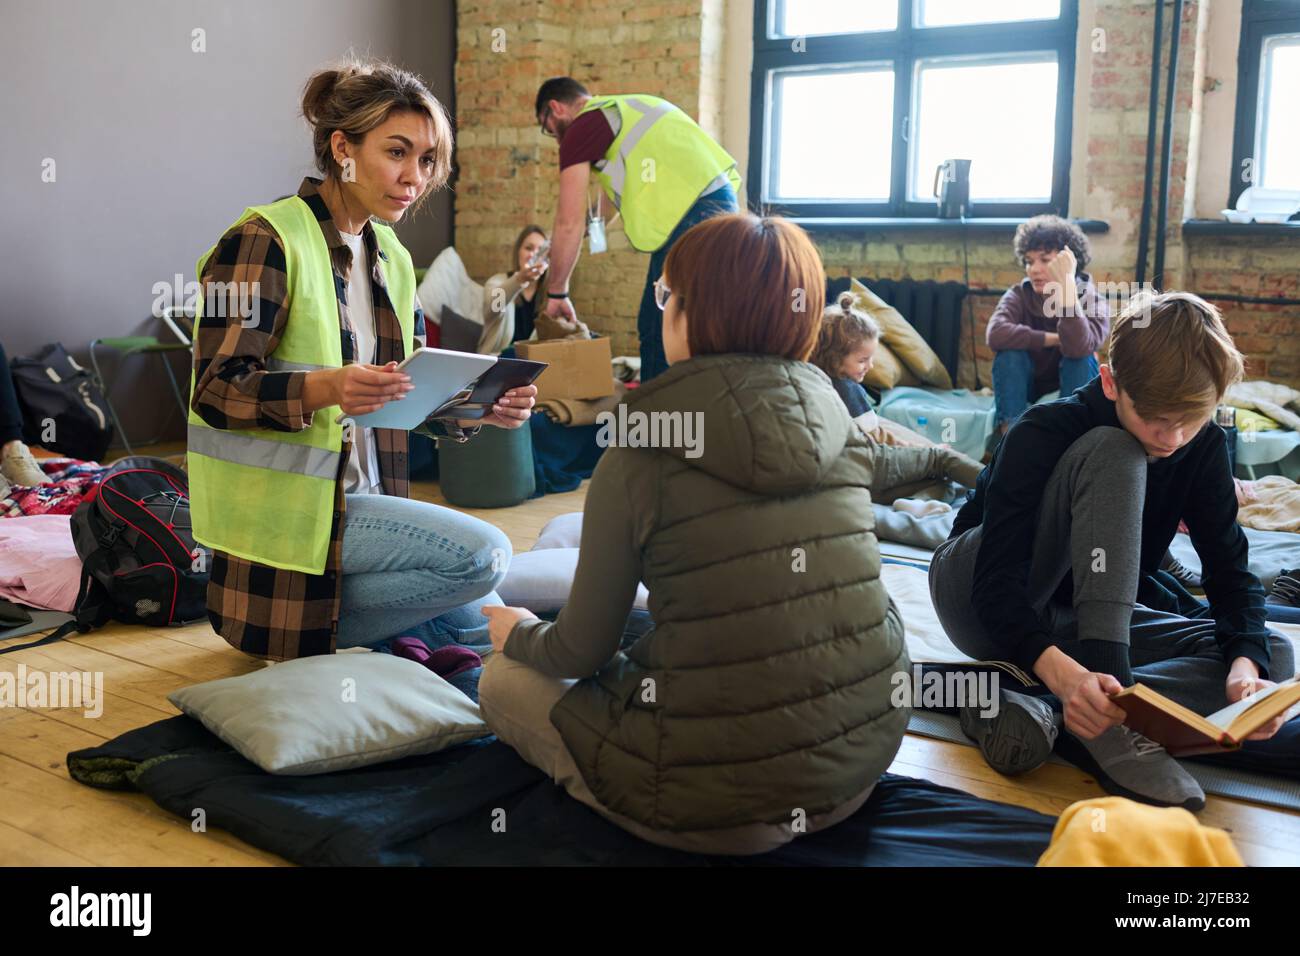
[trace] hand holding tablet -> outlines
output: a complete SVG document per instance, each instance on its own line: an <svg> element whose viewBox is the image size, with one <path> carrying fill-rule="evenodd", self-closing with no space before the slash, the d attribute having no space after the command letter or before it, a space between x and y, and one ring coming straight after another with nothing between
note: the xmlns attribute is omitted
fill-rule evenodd
<svg viewBox="0 0 1300 956"><path fill-rule="evenodd" d="M366 427L414 429L431 417L474 421L492 418L497 401L510 391L531 384L546 367L546 363L430 348L417 349L392 371L372 371L370 367L361 367L368 375L357 375L359 388L373 390L386 389L387 398L371 411L351 416L354 423ZM398 376L406 376L404 384Z"/></svg>

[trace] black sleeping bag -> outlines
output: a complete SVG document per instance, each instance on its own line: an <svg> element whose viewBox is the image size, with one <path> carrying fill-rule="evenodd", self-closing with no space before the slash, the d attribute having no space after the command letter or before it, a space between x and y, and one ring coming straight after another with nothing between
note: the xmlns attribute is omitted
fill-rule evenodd
<svg viewBox="0 0 1300 956"><path fill-rule="evenodd" d="M180 715L134 730L100 746L69 753L67 762L72 778L91 786L142 791L162 807L189 822L193 808L204 808L209 826L221 828L253 845L304 865L578 865L1032 866L1047 846L1056 819L1027 809L998 803L925 781L886 773L868 802L850 819L762 856L741 858L699 856L655 846L631 836L572 798L507 746L491 738L428 755L352 770L312 776L278 776L263 772L190 717ZM493 821L505 819L505 832L494 832Z"/></svg>

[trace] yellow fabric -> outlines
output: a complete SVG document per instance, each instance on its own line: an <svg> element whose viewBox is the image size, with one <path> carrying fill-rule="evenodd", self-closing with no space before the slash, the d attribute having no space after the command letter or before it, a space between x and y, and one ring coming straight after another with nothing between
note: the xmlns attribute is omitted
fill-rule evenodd
<svg viewBox="0 0 1300 956"><path fill-rule="evenodd" d="M296 432L261 429L226 430L209 427L191 407L188 418L187 468L190 486L192 533L200 544L261 564L311 574L324 573L329 545L338 468L327 468L328 474L301 473L304 452L313 455L316 466L343 451L343 427L338 421L338 405L317 410L309 426ZM286 362L301 369L340 367L342 356L338 307L329 249L314 214L301 198L294 196L268 205L247 208L234 225L258 214L272 226L285 245L289 316L276 348L265 357L272 372ZM407 348L414 338L415 279L411 259L390 227L374 223L377 240L389 262L380 265ZM205 264L215 246L198 259L195 271L201 283ZM195 337L204 319L201 294L197 304ZM196 373L192 367L190 387L193 394ZM299 446L294 452L282 446Z"/></svg>
<svg viewBox="0 0 1300 956"><path fill-rule="evenodd" d="M887 346L914 381L905 381L901 375L897 385L923 385L946 389L954 387L950 375L939 358L922 337L900 313L855 278L850 280L850 290L855 297L855 307L868 314L882 327L882 345Z"/></svg>
<svg viewBox="0 0 1300 956"><path fill-rule="evenodd" d="M1183 866L1188 867L1245 866L1226 831L1201 825L1191 813L1181 808L1156 808L1118 797L1106 797L1077 802L1066 808L1056 824L1050 845L1038 861L1038 866L1075 866L1146 867Z"/></svg>
<svg viewBox="0 0 1300 956"><path fill-rule="evenodd" d="M1265 415L1253 410L1234 406L1236 426L1241 433L1249 430L1260 431L1280 430L1281 426L1277 422Z"/></svg>

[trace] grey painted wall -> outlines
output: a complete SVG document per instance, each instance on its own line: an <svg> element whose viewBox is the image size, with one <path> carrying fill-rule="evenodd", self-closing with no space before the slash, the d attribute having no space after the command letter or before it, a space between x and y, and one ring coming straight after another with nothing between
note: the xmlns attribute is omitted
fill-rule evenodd
<svg viewBox="0 0 1300 956"><path fill-rule="evenodd" d="M0 341L10 356L28 354L46 342L61 341L81 359L92 337L158 331L150 315L155 282L172 282L176 272L191 280L196 260L246 207L294 192L303 176L313 172L308 128L298 113L301 88L312 71L347 52L386 58L422 75L453 116L454 0L30 0L0 0L0 138L0 205L4 237L0 245ZM161 433L168 439L183 438L183 423L156 357L136 357L117 370L115 400L133 441ZM443 190L397 228L419 267L451 242L451 193ZM192 30L206 30L206 52L192 52ZM55 160L55 182L41 181L46 157ZM188 381L188 366L179 358L173 368Z"/></svg>

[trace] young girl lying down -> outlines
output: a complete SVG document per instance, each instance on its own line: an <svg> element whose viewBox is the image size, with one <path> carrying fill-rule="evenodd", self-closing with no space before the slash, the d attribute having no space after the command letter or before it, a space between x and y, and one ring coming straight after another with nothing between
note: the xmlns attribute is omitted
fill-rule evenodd
<svg viewBox="0 0 1300 956"><path fill-rule="evenodd" d="M486 607L494 649L480 677L480 708L491 731L578 799L617 825L653 843L700 852L753 855L839 822L861 808L901 744L909 712L892 704L893 676L909 667L901 619L879 576L879 549L874 533L863 528L873 448L851 421L825 375L806 362L816 344L823 301L791 309L795 288L820 301L825 278L819 254L806 233L786 220L743 213L714 217L688 230L671 248L656 290L669 369L634 392L627 415L693 415L704 440L694 447L634 447L615 441L603 455L588 486L578 564L569 602L551 623L522 608ZM640 581L647 586L653 629L620 652L620 641Z"/></svg>
<svg viewBox="0 0 1300 956"><path fill-rule="evenodd" d="M879 417L871 408L862 381L871 368L880 337L880 328L869 315L853 307L854 296L846 291L840 295L837 304L824 312L816 349L810 360L827 374L854 421L874 447L875 465L871 490L874 503L890 504L896 499L908 497L937 480L951 480L972 489L983 466L971 458L933 443L900 425Z"/></svg>

